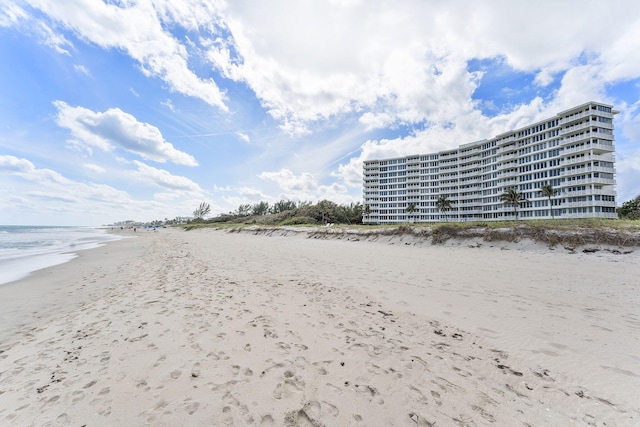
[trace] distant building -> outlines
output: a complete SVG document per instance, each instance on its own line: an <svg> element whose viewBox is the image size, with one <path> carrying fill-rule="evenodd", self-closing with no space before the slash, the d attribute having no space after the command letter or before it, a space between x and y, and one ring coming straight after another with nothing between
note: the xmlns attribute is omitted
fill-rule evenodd
<svg viewBox="0 0 640 427"><path fill-rule="evenodd" d="M114 226L127 227L132 227L140 224L139 222L132 220L124 220L126 221L122 221L114 222L113 224Z"/></svg>
<svg viewBox="0 0 640 427"><path fill-rule="evenodd" d="M363 223L395 223L411 221L424 222L448 220L453 221L515 220L514 208L501 202L500 197L508 188L515 188L527 200L518 207L518 218L526 219L561 218L616 218L615 168L613 124L614 115L620 113L607 104L590 102L562 112L551 118L499 135L494 138L462 145L455 149L426 154L364 162L363 195L365 210ZM450 201L451 209L442 213L436 209L436 202L443 194ZM551 199L543 195L539 188L550 183L557 192ZM416 208L413 212L406 211L409 205Z"/></svg>
<svg viewBox="0 0 640 427"><path fill-rule="evenodd" d="M189 222L194 219L191 217L177 217L174 219L174 223L177 224L185 224Z"/></svg>

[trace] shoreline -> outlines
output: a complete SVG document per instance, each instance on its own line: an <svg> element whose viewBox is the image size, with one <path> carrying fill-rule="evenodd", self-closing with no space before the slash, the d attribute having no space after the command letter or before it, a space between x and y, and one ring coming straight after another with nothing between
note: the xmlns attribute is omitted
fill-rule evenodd
<svg viewBox="0 0 640 427"><path fill-rule="evenodd" d="M64 262L37 269L16 280L0 284L0 344L16 333L16 329L19 325L42 320L47 316L54 315L59 308L68 304L81 303L88 293L97 289L87 288L86 284L79 284L82 276L90 277L95 275L103 269L103 256L108 256L110 261L106 263L108 270L107 274L112 272L114 265L125 261L130 254L136 251L136 245L130 245L123 241L132 240L130 236L114 232L110 232L123 237L119 239L106 241L95 247L62 253L71 256Z"/></svg>
<svg viewBox="0 0 640 427"><path fill-rule="evenodd" d="M36 271L66 263L77 257L78 252L99 247L110 241L128 237L123 234L110 231L102 227L94 227L68 226L64 227L52 226L8 226L0 225L1 232L3 236L2 253L0 260L0 286L25 278ZM102 233L95 232L100 229ZM77 235L81 231L82 235Z"/></svg>
<svg viewBox="0 0 640 427"><path fill-rule="evenodd" d="M499 247L439 246L339 240L217 231L165 229L138 239L123 239L86 252L84 257L46 270L38 280L58 280L60 297L78 291L76 304L54 303L42 318L21 326L14 338L0 347L0 419L17 425L138 424L170 425L199 424L272 425L444 425L461 423L614 425L632 425L640 420L640 408L633 396L640 394L640 337L640 287L632 281L640 274L636 254L577 253L543 250L507 250Z"/></svg>

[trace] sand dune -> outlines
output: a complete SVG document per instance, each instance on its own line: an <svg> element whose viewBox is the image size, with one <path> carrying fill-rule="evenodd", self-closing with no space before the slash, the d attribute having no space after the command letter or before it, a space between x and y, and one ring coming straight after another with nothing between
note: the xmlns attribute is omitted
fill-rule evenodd
<svg viewBox="0 0 640 427"><path fill-rule="evenodd" d="M175 425L341 426L554 425L631 426L640 424L640 261L637 254L570 254L544 250L454 247L426 247L271 236L206 231L163 230L89 251L70 263L49 269L0 290L0 298L29 287L31 296L11 318L3 317L0 350L0 422L4 425Z"/></svg>

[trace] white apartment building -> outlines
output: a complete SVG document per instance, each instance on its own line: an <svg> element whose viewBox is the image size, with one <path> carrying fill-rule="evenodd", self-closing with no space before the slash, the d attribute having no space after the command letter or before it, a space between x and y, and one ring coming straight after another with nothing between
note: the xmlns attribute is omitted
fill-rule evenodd
<svg viewBox="0 0 640 427"><path fill-rule="evenodd" d="M362 222L383 224L408 222L515 220L514 206L505 205L499 198L508 188L515 188L527 200L518 207L518 219L570 218L617 218L615 196L615 169L613 119L617 112L610 105L594 102L590 102L559 113L555 116L519 129L515 129L490 139L462 145L458 148L435 153L368 161L364 162L363 193L365 212ZM451 210L440 212L435 205L440 195L446 196L451 205ZM558 192L549 200L539 189L548 183ZM415 210L409 214L407 207L412 204Z"/></svg>

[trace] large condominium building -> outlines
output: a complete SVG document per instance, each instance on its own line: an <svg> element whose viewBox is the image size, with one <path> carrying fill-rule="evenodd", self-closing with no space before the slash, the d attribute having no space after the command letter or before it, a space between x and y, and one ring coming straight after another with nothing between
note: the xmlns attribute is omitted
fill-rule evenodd
<svg viewBox="0 0 640 427"><path fill-rule="evenodd" d="M551 118L499 135L494 138L466 144L454 149L434 153L364 162L364 223L393 223L406 222L499 220L522 219L561 218L616 218L613 118L617 112L611 106L593 101L562 112ZM510 188L516 189L526 200L517 207L505 205L499 197ZM451 208L442 212L435 205L441 196L446 196ZM550 199L539 189L545 185L551 185L556 192Z"/></svg>

